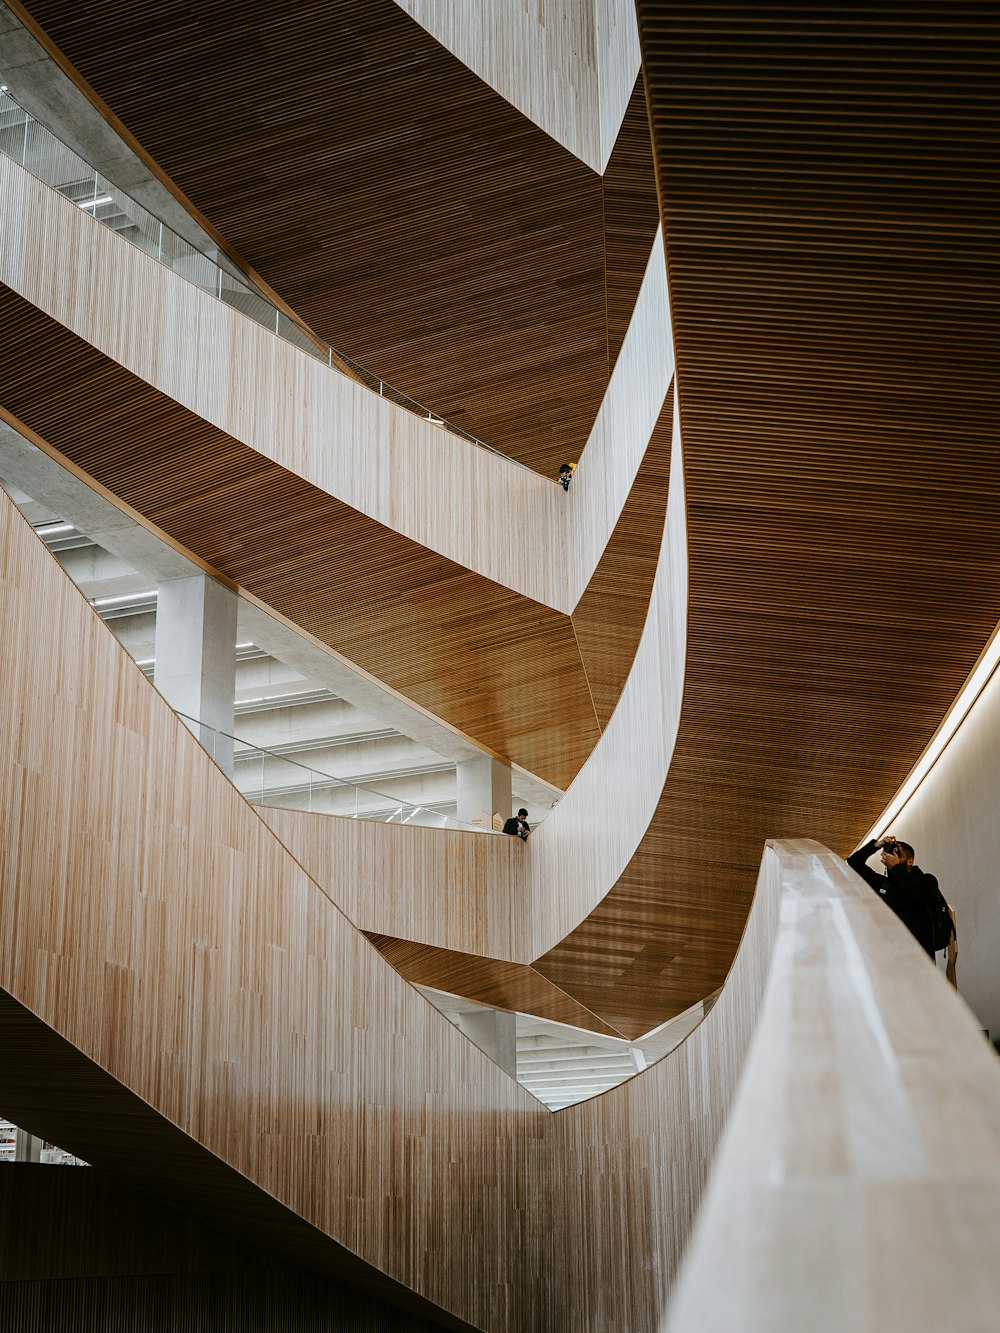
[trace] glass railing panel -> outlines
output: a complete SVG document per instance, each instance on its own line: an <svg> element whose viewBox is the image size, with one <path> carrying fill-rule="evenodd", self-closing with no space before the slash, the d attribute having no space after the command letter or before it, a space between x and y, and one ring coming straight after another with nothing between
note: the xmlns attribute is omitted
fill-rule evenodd
<svg viewBox="0 0 1000 1333"><path fill-rule="evenodd" d="M22 166L48 184L76 202L98 198L95 170L88 163L52 136L34 120L28 120L24 140Z"/></svg>
<svg viewBox="0 0 1000 1333"><path fill-rule="evenodd" d="M20 107L9 92L0 92L0 151L155 258L186 279L297 347L338 370L345 364L362 383L407 410L492 453L517 463L473 434L438 415L370 371L330 347L318 346L295 322L172 231L107 180Z"/></svg>
<svg viewBox="0 0 1000 1333"><path fill-rule="evenodd" d="M175 710L217 762L225 767L226 757L232 754L232 780L244 798L254 804L384 822L492 833L492 828L464 823L431 807L400 800L393 795L308 766L220 730Z"/></svg>
<svg viewBox="0 0 1000 1333"><path fill-rule="evenodd" d="M105 178L97 175L97 182L99 202L93 211L95 217L155 258L160 259L162 227L158 220L143 207Z"/></svg>

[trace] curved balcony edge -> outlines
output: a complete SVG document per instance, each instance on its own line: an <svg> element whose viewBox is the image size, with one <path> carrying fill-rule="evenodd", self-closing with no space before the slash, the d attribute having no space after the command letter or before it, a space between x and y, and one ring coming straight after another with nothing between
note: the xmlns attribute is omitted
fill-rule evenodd
<svg viewBox="0 0 1000 1333"><path fill-rule="evenodd" d="M187 280L107 228L7 157L0 155L0 223L7 241L0 258L0 281L107 357L233 439L375 521L451 561L564 614L570 614L583 594L622 510L673 373L673 352L662 235L655 240L628 331L569 494L553 482L453 435L324 365Z"/></svg>
<svg viewBox="0 0 1000 1333"><path fill-rule="evenodd" d="M1000 1297L1000 1065L972 1014L881 899L833 853L814 841L772 842L766 855L775 862L782 885L780 924L756 1032L664 1333L776 1333L871 1328L929 1333L942 1327L969 1330L991 1327Z"/></svg>

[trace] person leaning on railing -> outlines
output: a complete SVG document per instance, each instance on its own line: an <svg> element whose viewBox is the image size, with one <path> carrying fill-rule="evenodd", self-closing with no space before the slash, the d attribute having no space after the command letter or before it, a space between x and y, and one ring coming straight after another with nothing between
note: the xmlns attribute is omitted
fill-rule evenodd
<svg viewBox="0 0 1000 1333"><path fill-rule="evenodd" d="M937 948L949 948L948 979L954 984L955 939L953 915L942 898L936 877L921 870L914 862L914 847L888 834L880 839L871 840L847 858L847 864L861 876L883 899L933 960ZM937 920L944 909L952 926L948 941L940 940L941 925ZM877 850L886 874L882 874L866 863Z"/></svg>
<svg viewBox="0 0 1000 1333"><path fill-rule="evenodd" d="M527 822L528 812L524 807L518 810L517 815L507 819L503 827L503 832L510 835L517 836L526 841L531 831Z"/></svg>

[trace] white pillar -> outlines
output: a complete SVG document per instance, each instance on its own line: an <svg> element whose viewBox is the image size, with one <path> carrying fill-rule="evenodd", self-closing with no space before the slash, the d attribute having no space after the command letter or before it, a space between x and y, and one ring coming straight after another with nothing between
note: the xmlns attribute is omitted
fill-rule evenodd
<svg viewBox="0 0 1000 1333"><path fill-rule="evenodd" d="M512 806L512 783L510 767L486 754L457 763L457 817L461 822L470 823L482 812L491 817L499 812L505 820L510 817Z"/></svg>
<svg viewBox="0 0 1000 1333"><path fill-rule="evenodd" d="M158 589L155 652L154 684L175 710L186 715L185 721L228 775L233 773L233 745L230 737L233 730L235 687L235 647L237 635L237 594L204 574L162 582ZM186 719L194 719L207 725L201 728Z"/></svg>
<svg viewBox="0 0 1000 1333"><path fill-rule="evenodd" d="M516 1042L516 1014L492 1008L459 1013L458 1018L459 1029L511 1077L516 1079L517 1073Z"/></svg>
<svg viewBox="0 0 1000 1333"><path fill-rule="evenodd" d="M43 1140L18 1127L15 1134L15 1162L40 1163Z"/></svg>

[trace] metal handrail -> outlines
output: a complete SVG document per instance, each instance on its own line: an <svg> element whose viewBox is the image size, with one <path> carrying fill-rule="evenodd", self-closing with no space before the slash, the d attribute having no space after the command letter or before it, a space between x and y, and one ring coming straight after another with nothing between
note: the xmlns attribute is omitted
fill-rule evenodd
<svg viewBox="0 0 1000 1333"><path fill-rule="evenodd" d="M307 766L287 757L215 727L178 709L173 709L177 716L194 727L212 733L213 737L223 737L247 749L239 754L234 749L234 760L256 756L267 757L300 770L309 776L310 808L314 777L321 779L323 787L336 784L380 801L387 801L396 808L386 819L378 815L361 815L356 805L355 815L343 816L350 818L368 818L378 822L390 822L399 814L399 823L407 823L420 812L443 822L439 826L475 832L494 832L493 828L465 822L433 810L426 806L366 787L361 784ZM264 788L262 775L260 804L264 804L263 798ZM401 818L404 809L411 812L406 819ZM214 744L211 754L214 759L216 754Z"/></svg>

